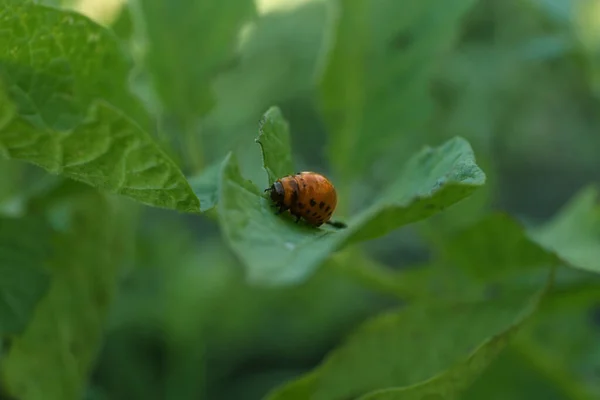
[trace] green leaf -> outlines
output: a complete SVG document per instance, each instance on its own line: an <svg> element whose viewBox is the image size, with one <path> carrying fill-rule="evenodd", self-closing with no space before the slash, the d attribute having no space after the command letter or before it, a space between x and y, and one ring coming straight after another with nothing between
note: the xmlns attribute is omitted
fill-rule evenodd
<svg viewBox="0 0 600 400"><path fill-rule="evenodd" d="M218 203L219 181L220 174L223 164L223 159L205 168L201 173L189 178L189 183L193 191L199 200L200 202L200 211L204 213L215 208Z"/></svg>
<svg viewBox="0 0 600 400"><path fill-rule="evenodd" d="M148 45L145 60L166 113L175 116L182 124L189 124L209 111L213 106L215 101L211 86L213 80L231 60L239 31L245 21L254 14L254 2L250 0L207 0L203 1L187 0L145 0L135 2L133 9L136 29L140 37L144 36Z"/></svg>
<svg viewBox="0 0 600 400"><path fill-rule="evenodd" d="M325 46L323 70L320 83L320 108L329 130L329 154L338 175L349 179L378 167L383 162L393 164L397 158L411 153L422 141L419 136L408 133L422 127L432 110L429 95L429 84L439 57L451 44L458 31L460 19L475 1L471 0L453 1L440 8L436 0L413 0L400 2L393 0L377 0L366 2L359 0L339 0L333 4L333 31L331 40Z"/></svg>
<svg viewBox="0 0 600 400"><path fill-rule="evenodd" d="M0 218L0 281L0 337L10 334L17 334L22 332L27 325L37 304L47 291L49 284L49 275L44 268L46 260L50 253L50 230L46 224L38 219L28 218Z"/></svg>
<svg viewBox="0 0 600 400"><path fill-rule="evenodd" d="M24 333L13 339L9 352L3 358L0 372L3 388L11 395L22 400L77 400L81 399L100 346L108 311L111 305L123 260L123 243L130 240L127 227L131 225L128 209L118 209L97 192L79 184L77 194L47 202L44 212L51 221L59 222L60 230L53 235L52 255L46 262L52 275L49 291L37 307L33 317Z"/></svg>
<svg viewBox="0 0 600 400"><path fill-rule="evenodd" d="M464 139L456 138L435 149L426 148L410 160L387 191L376 197L374 203L349 221L347 229L337 230L326 228L317 229L303 224L295 224L285 215L276 215L272 203L263 195L261 190L241 176L236 159L230 155L225 161L221 177L219 213L220 224L230 245L247 267L249 280L266 284L278 284L298 282L306 278L331 254L351 242L376 238L402 226L428 217L468 196L480 186L484 184L485 176L475 163L471 148Z"/></svg>
<svg viewBox="0 0 600 400"><path fill-rule="evenodd" d="M289 175L294 173L291 151L289 125L282 115L281 111L278 107L273 106L264 114L261 120L259 129L260 133L255 141L260 145L263 161L264 170L267 172L269 184L284 176Z"/></svg>
<svg viewBox="0 0 600 400"><path fill-rule="evenodd" d="M598 206L599 192L597 186L588 186L574 196L552 220L540 227L530 230L531 236L544 247L556 253L570 266L592 272L600 273L600 206Z"/></svg>
<svg viewBox="0 0 600 400"><path fill-rule="evenodd" d="M476 189L485 184L486 176L476 163L472 148L466 140L460 137L456 137L435 148L426 147L409 159L390 185L369 208L352 219L360 224L360 229L355 227L352 241L375 239L401 226L421 220L439 212L472 194Z"/></svg>
<svg viewBox="0 0 600 400"><path fill-rule="evenodd" d="M539 364L533 362L517 350L509 347L475 382L465 393L460 400L504 400L508 399L515 400L546 399L577 399L577 397L571 397L566 390L562 389L560 383L548 376L538 369ZM566 375L563 380L570 380Z"/></svg>
<svg viewBox="0 0 600 400"><path fill-rule="evenodd" d="M443 260L457 267L468 271L470 275L482 280L489 280L509 274L520 275L527 271L544 269L550 266L557 266L561 261L555 254L543 248L529 237L524 227L511 217L502 213L494 213L487 216L475 224L453 235L443 242L441 251Z"/></svg>
<svg viewBox="0 0 600 400"><path fill-rule="evenodd" d="M0 12L3 28L0 38L0 47L12 50L0 55L0 115L0 153L6 157L28 161L41 167L54 174L59 174L111 192L127 196L148 205L198 213L200 205L180 170L153 141L142 127L148 125L147 117L138 100L127 91L127 77L129 68L115 38L106 30L80 15L28 3L4 6Z"/></svg>
<svg viewBox="0 0 600 400"><path fill-rule="evenodd" d="M205 150L201 142L205 126L204 118L216 103L213 87L216 77L240 61L234 53L242 26L254 13L255 8L253 0L138 0L130 3L134 28L133 42L143 50L140 77L145 78L144 91L150 95L160 126L165 133L163 140L176 150L174 156L184 169L194 174L198 173L207 163L205 159L214 160L212 152Z"/></svg>
<svg viewBox="0 0 600 400"><path fill-rule="evenodd" d="M128 82L131 65L118 40L111 32L78 13L34 4L28 1L9 2L1 0L0 17L2 21L2 30L0 34L0 47L10 50L0 53L0 76L11 100L15 105L17 114L31 126L41 130L67 131L79 125L87 116L91 104L100 98L122 111L145 129L149 128L149 118L141 102L129 91Z"/></svg>
<svg viewBox="0 0 600 400"><path fill-rule="evenodd" d="M343 400L352 398L385 400L453 399L464 390L504 348L513 336L536 309L546 288L532 293L491 300L454 305L423 306L415 305L399 311L389 312L376 317L362 326L340 347L330 353L322 364L304 376L277 389L267 396L268 400L290 399Z"/></svg>
<svg viewBox="0 0 600 400"><path fill-rule="evenodd" d="M93 106L88 117L78 126L68 131L60 132L36 129L16 115L4 125L0 126L0 152L9 158L25 160L37 165L54 174L59 174L109 192L126 196L146 205L177 210L185 212L200 212L200 203L181 171L152 141L139 127L113 107L101 102ZM7 106L0 97L0 106Z"/></svg>
<svg viewBox="0 0 600 400"><path fill-rule="evenodd" d="M600 358L597 343L598 329L594 319L590 317L590 310L597 302L588 302L586 306L564 307L552 307L537 314L521 333L513 345L526 360L535 366L538 372L561 389L565 394L563 398L578 400L596 399L600 393L600 383L594 378ZM544 308L549 304L544 301ZM597 285L595 292L599 293Z"/></svg>

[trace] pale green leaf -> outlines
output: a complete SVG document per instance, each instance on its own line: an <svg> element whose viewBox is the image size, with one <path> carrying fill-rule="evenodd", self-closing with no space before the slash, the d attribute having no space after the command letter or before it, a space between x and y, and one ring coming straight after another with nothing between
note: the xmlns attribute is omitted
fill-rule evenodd
<svg viewBox="0 0 600 400"><path fill-rule="evenodd" d="M45 268L46 259L50 254L50 231L43 220L30 218L0 218L0 337L9 334L18 334L27 326L36 306L47 290L49 285L49 275Z"/></svg>
<svg viewBox="0 0 600 400"><path fill-rule="evenodd" d="M402 226L428 217L468 196L485 182L485 174L477 167L470 145L463 139L457 137L434 149L428 148L415 155L399 173L394 174L396 179L385 192L375 198L373 204L350 220L346 229L336 230L325 227L318 229L302 224L294 224L288 214L275 215L275 210L270 200L263 195L261 190L241 176L235 158L230 156L224 163L219 197L219 218L224 234L230 245L247 267L249 279L256 282L275 284L298 282L306 278L331 254L351 242L376 238Z"/></svg>
<svg viewBox="0 0 600 400"><path fill-rule="evenodd" d="M573 267L588 271L600 273L600 208L598 204L599 194L597 186L588 186L575 195L552 220L540 227L530 230L533 238L543 246L559 255L564 262Z"/></svg>
<svg viewBox="0 0 600 400"><path fill-rule="evenodd" d="M145 204L190 212L198 212L200 205L180 170L153 141L144 128L149 126L147 116L139 101L128 92L127 85L129 67L116 39L108 31L82 16L75 13L23 2L18 5L8 5L0 9L0 18L3 22L0 34L0 47L9 50L0 54L0 152L5 157L24 160L39 166L54 174L60 174L102 189L130 197Z"/></svg>
<svg viewBox="0 0 600 400"><path fill-rule="evenodd" d="M330 133L329 147L331 160L339 175L351 177L363 174L378 168L382 162L393 164L397 158L409 154L419 142L420 136L414 134L415 129L420 129L430 114L429 84L440 55L449 47L458 31L460 19L475 1L459 0L450 2L441 7L436 0L412 0L399 2L395 0L376 0L367 2L360 0L339 0L332 3L333 35L324 48L323 71L320 80L320 108Z"/></svg>
<svg viewBox="0 0 600 400"><path fill-rule="evenodd" d="M289 125L282 115L281 111L278 107L273 106L264 114L261 120L259 129L260 133L256 140L261 149L263 160L263 166L267 173L269 184L280 178L294 173L291 152Z"/></svg>
<svg viewBox="0 0 600 400"><path fill-rule="evenodd" d="M453 399L471 383L504 348L521 326L536 309L544 292L545 288L531 293L486 301L451 305L425 306L413 305L402 310L385 313L367 322L351 335L342 346L330 353L322 364L308 374L273 391L266 399L273 400L303 399L308 398L316 400L376 399L397 400Z"/></svg>
<svg viewBox="0 0 600 400"><path fill-rule="evenodd" d="M14 338L9 351L3 358L0 370L3 388L11 395L22 400L81 400L98 351L100 347L108 310L113 299L123 259L123 242L132 239L127 235L130 222L123 209L118 209L98 193L78 183L79 188L76 193L65 191L68 197L62 198L51 195L52 201L47 203L44 212L50 220L61 221L59 230L53 237L52 255L45 261L52 276L48 293L38 305L32 319L23 334ZM77 184L67 180L72 185Z"/></svg>
<svg viewBox="0 0 600 400"><path fill-rule="evenodd" d="M201 173L189 178L189 183L193 191L200 201L200 211L203 213L213 209L218 203L219 179L223 163L223 159L212 164L205 168Z"/></svg>

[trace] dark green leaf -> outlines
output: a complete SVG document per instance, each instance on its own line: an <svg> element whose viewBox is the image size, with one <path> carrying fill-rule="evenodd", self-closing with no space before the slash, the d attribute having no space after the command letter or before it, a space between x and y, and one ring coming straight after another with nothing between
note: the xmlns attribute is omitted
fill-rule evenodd
<svg viewBox="0 0 600 400"><path fill-rule="evenodd" d="M261 149L263 160L263 165L268 176L269 184L282 177L294 173L291 151L289 125L282 115L281 110L277 107L273 105L263 116L260 123L260 133L256 140Z"/></svg>
<svg viewBox="0 0 600 400"><path fill-rule="evenodd" d="M219 217L223 231L231 246L248 268L249 278L254 281L265 283L297 282L306 278L332 253L338 250L348 243L376 238L402 226L430 216L470 195L476 188L484 184L485 176L475 163L471 148L465 140L456 138L435 149L427 148L412 158L387 191L378 196L372 205L349 221L347 229L337 231L329 228L316 229L302 224L295 224L285 215L277 215L270 201L262 195L263 191L241 177L235 158L229 157L225 162L221 178Z"/></svg>
<svg viewBox="0 0 600 400"><path fill-rule="evenodd" d="M599 194L597 186L590 186L581 191L549 222L543 226L535 229L531 229L531 236L543 246L556 253L570 266L588 271L600 273L600 207L598 203Z"/></svg>
<svg viewBox="0 0 600 400"><path fill-rule="evenodd" d="M363 325L339 348L333 351L321 365L308 374L277 389L269 396L269 400L289 399L342 400L353 398L385 400L453 399L472 382L502 350L528 317L535 311L546 288L533 294L518 295L500 299L456 305L428 306L411 306L402 310L381 315Z"/></svg>
<svg viewBox="0 0 600 400"><path fill-rule="evenodd" d="M9 334L18 334L26 327L39 301L47 291L49 284L49 275L44 267L50 252L50 231L47 225L39 219L25 218L0 218L0 337Z"/></svg>
<svg viewBox="0 0 600 400"><path fill-rule="evenodd" d="M440 8L436 0L412 0L408 1L380 0L365 2L361 0L341 0L332 4L340 6L334 9L334 33L325 58L325 66L321 82L321 109L330 132L330 157L340 176L356 176L379 164L383 160L393 164L397 158L413 152L413 145L408 146L407 139L417 143L420 137L411 133L426 121L431 109L429 94L429 83L438 57L451 43L456 34L460 19L475 1L471 0L453 1Z"/></svg>
<svg viewBox="0 0 600 400"><path fill-rule="evenodd" d="M100 346L107 314L113 298L123 259L123 243L131 239L128 234L131 223L123 209L117 209L101 195L80 184L77 195L47 203L46 215L56 223L60 220L61 230L53 236L53 254L46 262L52 275L51 285L47 294L37 307L33 318L22 335L13 339L9 352L3 358L1 368L2 384L8 393L19 399L75 400L81 399Z"/></svg>
<svg viewBox="0 0 600 400"><path fill-rule="evenodd" d="M528 236L523 226L506 214L493 213L472 226L459 232L446 240L442 245L442 256L446 262L468 271L470 275L484 280L508 274L522 273L533 270L557 265L560 261L556 255L542 248Z"/></svg>
<svg viewBox="0 0 600 400"><path fill-rule="evenodd" d="M518 350L513 348L508 348L482 375L465 393L461 400L506 400L557 399L576 399L576 397L569 397L566 391L560 387L560 384L539 370L538 365Z"/></svg>
<svg viewBox="0 0 600 400"><path fill-rule="evenodd" d="M600 354L597 350L598 327L596 321L590 315L588 307L574 307L561 308L553 307L537 314L519 336L514 345L523 356L536 367L538 371L566 393L564 398L578 400L597 399L600 394L600 383L595 377L600 360ZM596 285L596 294L600 292Z"/></svg>

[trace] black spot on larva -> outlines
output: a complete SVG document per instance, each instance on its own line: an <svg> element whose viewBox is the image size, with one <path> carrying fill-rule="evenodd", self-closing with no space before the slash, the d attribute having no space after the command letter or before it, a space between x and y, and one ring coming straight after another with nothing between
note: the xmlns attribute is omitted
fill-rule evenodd
<svg viewBox="0 0 600 400"><path fill-rule="evenodd" d="M319 204L319 208L322 209L324 208L325 204L324 202L320 202Z"/></svg>
<svg viewBox="0 0 600 400"><path fill-rule="evenodd" d="M325 210L325 212L327 212L332 208L329 206L327 206Z"/></svg>
<svg viewBox="0 0 600 400"><path fill-rule="evenodd" d="M305 183L303 183L303 188L306 188L307 186L307 184Z"/></svg>
<svg viewBox="0 0 600 400"><path fill-rule="evenodd" d="M317 212L313 212L312 216L315 217L317 216Z"/></svg>
<svg viewBox="0 0 600 400"><path fill-rule="evenodd" d="M330 216L332 215L333 211L332 209L331 211L329 211L327 215Z"/></svg>
<svg viewBox="0 0 600 400"><path fill-rule="evenodd" d="M297 205L297 207L300 209L302 209L306 206L302 203L300 201Z"/></svg>
<svg viewBox="0 0 600 400"><path fill-rule="evenodd" d="M313 207L317 204L315 200L314 199L310 199L310 205Z"/></svg>
<svg viewBox="0 0 600 400"><path fill-rule="evenodd" d="M310 213L310 209L307 209L305 212L306 215L309 215Z"/></svg>

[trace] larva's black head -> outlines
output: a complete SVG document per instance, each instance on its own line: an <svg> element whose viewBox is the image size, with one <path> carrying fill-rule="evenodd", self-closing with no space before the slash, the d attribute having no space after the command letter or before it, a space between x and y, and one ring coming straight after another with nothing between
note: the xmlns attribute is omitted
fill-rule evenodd
<svg viewBox="0 0 600 400"><path fill-rule="evenodd" d="M277 181L273 183L273 185L268 189L270 192L270 197L273 202L279 205L283 204L285 195L283 185L278 181Z"/></svg>

